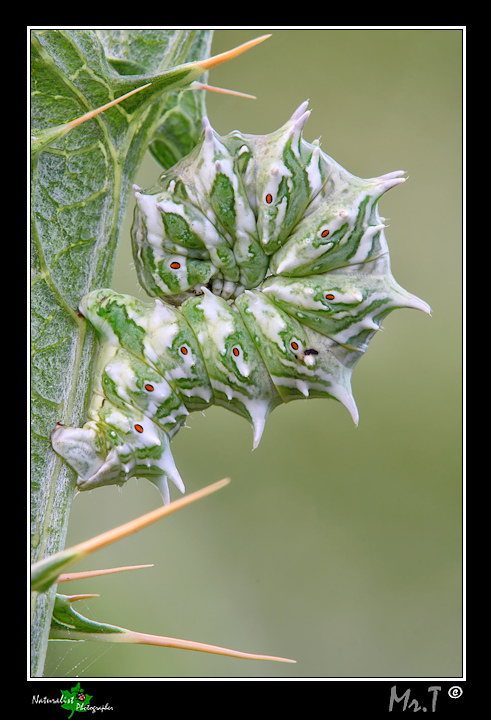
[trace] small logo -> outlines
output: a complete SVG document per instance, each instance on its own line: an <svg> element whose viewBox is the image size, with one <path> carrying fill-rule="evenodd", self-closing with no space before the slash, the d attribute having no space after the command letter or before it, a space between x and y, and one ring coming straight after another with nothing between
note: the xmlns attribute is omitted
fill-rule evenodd
<svg viewBox="0 0 491 720"><path fill-rule="evenodd" d="M63 702L61 706L64 709L70 711L70 714L68 720L73 716L74 712L85 712L93 696L86 694L78 682L76 686L72 687L70 691L66 690L61 690L61 693Z"/></svg>
<svg viewBox="0 0 491 720"><path fill-rule="evenodd" d="M448 693L449 697L453 699L457 699L461 697L463 693L463 691L461 687L456 685L449 688Z"/></svg>

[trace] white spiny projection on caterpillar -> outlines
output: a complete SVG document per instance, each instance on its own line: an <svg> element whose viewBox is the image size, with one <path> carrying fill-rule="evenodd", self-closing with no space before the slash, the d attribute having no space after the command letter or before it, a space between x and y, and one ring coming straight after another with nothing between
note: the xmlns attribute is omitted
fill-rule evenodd
<svg viewBox="0 0 491 720"><path fill-rule="evenodd" d="M204 118L202 139L192 152L162 174L158 187L147 191L135 188L137 204L132 234L134 260L141 285L155 299L152 305L105 288L83 297L79 310L98 332L99 346L94 392L87 423L80 429L58 425L52 436L53 447L77 473L79 490L125 482L133 476L147 478L158 487L166 503L169 499L168 479L185 492L170 450L170 442L191 412L218 404L246 418L253 425L254 447L259 443L268 414L278 405L295 399L332 398L343 403L357 424L358 414L351 390L351 372L385 317L392 309L406 307L431 312L428 305L399 286L391 274L388 248L377 202L387 190L405 181L402 170L369 179L356 178L323 152L318 143L306 143L301 134L310 113L305 101L276 133L254 136L235 131L221 138Z"/></svg>

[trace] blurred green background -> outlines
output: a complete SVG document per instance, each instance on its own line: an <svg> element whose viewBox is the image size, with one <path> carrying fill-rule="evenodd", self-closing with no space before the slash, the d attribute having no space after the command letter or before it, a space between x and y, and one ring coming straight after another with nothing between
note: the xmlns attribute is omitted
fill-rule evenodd
<svg viewBox="0 0 491 720"><path fill-rule="evenodd" d="M462 674L461 575L461 472L462 146L462 33L458 30L278 30L265 42L234 61L211 70L209 83L258 95L256 101L209 94L206 108L213 127L223 135L236 128L249 133L267 133L279 128L305 98L313 110L304 134L309 142L321 136L323 150L356 175L369 177L404 168L410 180L383 197L379 208L387 221L393 271L398 283L432 305L433 317L405 309L391 314L353 374L353 389L360 413L360 426L355 429L347 411L336 401L295 402L278 408L269 418L260 447L251 453L252 433L245 420L219 407L193 417L172 443L174 457L189 492L229 475L230 486L79 564L75 570L154 562L155 568L70 584L61 591L101 593L101 597L77 605L87 616L138 630L297 659L296 665L238 660L179 650L119 645L52 643L49 653L46 676L133 677L454 677ZM67 544L74 544L159 506L160 497L150 482L133 480L121 491L112 486L75 496ZM128 220L112 287L142 297L132 265ZM268 31L267 27L244 30L215 30L212 50L216 54ZM136 182L151 186L160 170L149 157Z"/></svg>

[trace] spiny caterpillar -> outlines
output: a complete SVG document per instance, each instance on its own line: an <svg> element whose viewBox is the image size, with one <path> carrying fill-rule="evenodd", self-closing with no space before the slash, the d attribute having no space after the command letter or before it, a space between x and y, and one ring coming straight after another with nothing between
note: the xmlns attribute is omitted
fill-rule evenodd
<svg viewBox="0 0 491 720"><path fill-rule="evenodd" d="M369 179L356 178L322 151L318 142L307 143L301 135L310 112L305 101L276 133L254 136L235 131L221 138L204 118L202 139L193 151L161 176L158 186L145 191L135 187L137 205L132 232L133 253L140 284L156 300L150 305L108 289L97 290L82 298L79 311L97 329L99 345L94 392L87 422L81 429L58 425L52 436L53 447L77 473L79 490L126 482L130 477L146 477L158 487L165 503L169 501L168 479L185 492L168 445L191 412L218 404L246 418L253 426L255 448L259 443L268 414L280 403L313 397L334 398L346 406L356 424L359 418L351 390L351 372L386 315L395 308L408 307L430 312L428 304L402 289L392 277L383 221L377 210L378 199L389 189L405 181L402 170Z"/></svg>

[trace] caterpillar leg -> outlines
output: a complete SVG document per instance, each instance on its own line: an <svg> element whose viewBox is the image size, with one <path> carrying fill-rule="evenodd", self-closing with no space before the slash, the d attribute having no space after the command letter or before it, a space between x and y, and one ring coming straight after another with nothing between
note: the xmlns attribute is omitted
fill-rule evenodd
<svg viewBox="0 0 491 720"><path fill-rule="evenodd" d="M185 488L176 466L170 450L168 436L150 420L144 416L132 413L132 417L107 403L107 410L99 422L90 421L80 429L58 425L52 433L52 444L54 449L77 474L77 487L81 492L105 485L122 485L132 477L145 477L156 485L166 505L169 501L169 480L184 494Z"/></svg>

